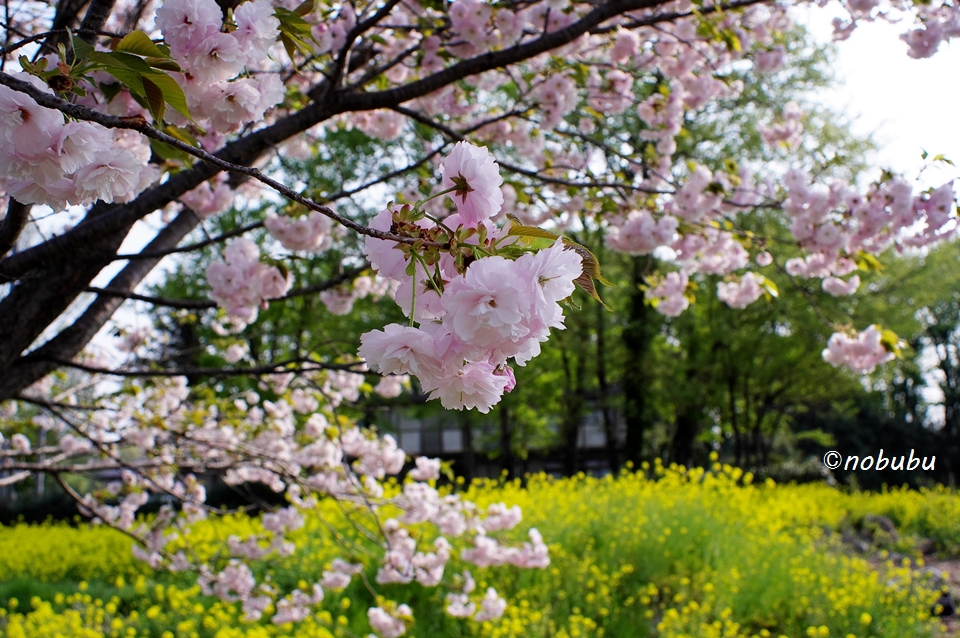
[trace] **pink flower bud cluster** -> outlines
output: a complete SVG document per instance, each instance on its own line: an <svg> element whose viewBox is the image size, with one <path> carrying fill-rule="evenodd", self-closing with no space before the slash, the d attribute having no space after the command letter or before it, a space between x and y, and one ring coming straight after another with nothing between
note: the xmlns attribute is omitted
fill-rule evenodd
<svg viewBox="0 0 960 638"><path fill-rule="evenodd" d="M409 374L417 377L422 388L450 409L476 408L485 414L516 383L507 362L511 357L521 366L540 352L540 343L547 339L551 328L563 328L563 314L558 302L573 294L575 278L581 274L581 256L573 250L566 250L560 239L548 249L524 254L514 260L498 256L482 257L468 266L465 273L458 273L452 258L442 257L439 264L444 294L439 294L418 262L415 276L407 275L406 255L392 242L367 237L365 252L381 276L399 281L396 298L405 311L421 322L421 327L392 325L362 335L359 355L382 374ZM442 164L443 186L449 189L459 212L443 220L447 228L474 228L482 224L492 241L497 241L497 230L487 221L499 212L503 199L498 166L486 150L460 142ZM388 229L393 213L388 209L376 217L373 227Z"/></svg>
<svg viewBox="0 0 960 638"><path fill-rule="evenodd" d="M858 334L834 333L829 339L827 347L822 353L823 359L834 366L846 366L858 374L867 374L873 371L877 365L894 359L894 354L883 346L881 333L877 326L873 325Z"/></svg>
<svg viewBox="0 0 960 638"><path fill-rule="evenodd" d="M59 212L69 205L85 205L100 200L108 203L129 201L159 177L159 172L147 164L151 151L145 138L131 131L113 131L91 122L66 122L59 111L41 107L30 96L0 85L0 176L0 188L20 202L47 205ZM53 93L41 80L25 73L16 73L13 77L30 83L44 92Z"/></svg>
<svg viewBox="0 0 960 638"><path fill-rule="evenodd" d="M214 262L206 269L206 275L212 289L212 297L228 314L245 323L250 323L256 319L259 307L266 304L266 300L282 297L289 289L293 280L289 273L285 276L278 268L262 263L258 246L249 239L240 238L229 244L225 251L226 262Z"/></svg>

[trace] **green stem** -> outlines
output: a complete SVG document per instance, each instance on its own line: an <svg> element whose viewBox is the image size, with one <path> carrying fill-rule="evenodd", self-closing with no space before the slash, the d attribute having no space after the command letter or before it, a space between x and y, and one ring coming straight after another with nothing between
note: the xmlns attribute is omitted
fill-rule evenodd
<svg viewBox="0 0 960 638"><path fill-rule="evenodd" d="M414 327L416 310L416 291L417 287L416 272L416 266L414 272L412 279L412 294L411 307L409 321L409 327ZM416 253L412 253L414 257L417 257Z"/></svg>
<svg viewBox="0 0 960 638"><path fill-rule="evenodd" d="M419 200L415 203L414 207L415 211L421 209L422 205L431 200L454 191L459 187L454 186L440 192L434 194L424 199Z"/></svg>
<svg viewBox="0 0 960 638"><path fill-rule="evenodd" d="M440 291L438 285L434 280L432 276L429 276L429 267L427 263L423 260L422 256L416 253L411 253L418 262L423 265L426 274L428 275L427 280L430 284L432 288L438 295L442 295L442 291Z"/></svg>

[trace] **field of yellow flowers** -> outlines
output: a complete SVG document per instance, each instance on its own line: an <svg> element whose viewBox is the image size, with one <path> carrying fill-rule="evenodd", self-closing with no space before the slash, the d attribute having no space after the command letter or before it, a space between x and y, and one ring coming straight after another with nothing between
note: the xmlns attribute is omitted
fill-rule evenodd
<svg viewBox="0 0 960 638"><path fill-rule="evenodd" d="M738 469L716 464L710 469L689 470L656 466L601 479L582 476L564 480L535 475L524 482L481 481L459 488L481 506L499 502L521 505L525 521L515 530L519 540L530 526L536 526L550 545L552 564L545 570L498 568L474 570L480 590L493 585L510 603L503 619L479 624L446 617L440 592L415 586L391 585L385 595L410 605L417 620L409 635L420 637L552 638L660 636L664 638L761 637L917 638L942 635L941 623L932 614L939 595L916 547L920 540L942 556L960 556L960 502L952 489L892 490L881 493L849 493L820 484L794 485L756 484ZM370 632L365 613L370 595L356 583L340 594L329 593L317 615L296 626L244 622L237 606L205 597L187 575L154 574L132 557L129 540L110 529L51 524L0 528L0 634L14 638L132 636L236 638L364 636ZM261 566L278 585L314 582L338 548L319 522L312 521L298 532L296 558ZM256 519L237 516L195 528L192 543L201 551L215 552L225 535L256 527ZM841 538L867 526L872 516L887 516L897 527L897 535L876 534L870 551L856 556Z"/></svg>

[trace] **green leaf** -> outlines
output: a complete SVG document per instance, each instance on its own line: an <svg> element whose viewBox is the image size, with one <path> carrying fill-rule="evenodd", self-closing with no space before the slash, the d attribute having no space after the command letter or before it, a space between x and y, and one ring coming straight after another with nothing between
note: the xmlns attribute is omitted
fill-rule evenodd
<svg viewBox="0 0 960 638"><path fill-rule="evenodd" d="M114 52L105 54L111 57L118 62L130 69L142 74L147 74L153 72L153 70L146 62L143 58L130 54L122 52Z"/></svg>
<svg viewBox="0 0 960 638"><path fill-rule="evenodd" d="M145 98L145 90L139 74L121 65L116 66L108 66L102 69L117 79L122 85L127 87L134 95Z"/></svg>
<svg viewBox="0 0 960 638"><path fill-rule="evenodd" d="M892 353L898 357L900 357L902 353L899 336L893 331L889 329L882 329L879 325L876 327L881 328L881 344L888 352Z"/></svg>
<svg viewBox="0 0 960 638"><path fill-rule="evenodd" d="M303 36L308 36L312 33L310 24L302 16L295 12L278 6L275 10L275 16L281 21L281 31L288 30Z"/></svg>
<svg viewBox="0 0 960 638"><path fill-rule="evenodd" d="M165 160L174 160L180 162L186 166L192 166L194 158L187 153L166 143L151 139L150 144L153 151L160 157Z"/></svg>
<svg viewBox="0 0 960 638"><path fill-rule="evenodd" d="M284 47L287 53L291 60L294 60L294 57L298 48L296 43L292 37L285 32L281 32L280 40Z"/></svg>
<svg viewBox="0 0 960 638"><path fill-rule="evenodd" d="M71 40L71 45L73 49L75 60L84 60L88 58L90 53L94 52L95 48L72 33L70 34Z"/></svg>
<svg viewBox="0 0 960 638"><path fill-rule="evenodd" d="M878 272L883 270L882 263L873 255L862 251L858 251L854 258L854 260L860 270L867 271L867 272L874 271Z"/></svg>
<svg viewBox="0 0 960 638"><path fill-rule="evenodd" d="M534 226L527 226L515 223L510 229L508 235L512 236L529 237L549 239L555 241L560 236L550 232Z"/></svg>
<svg viewBox="0 0 960 638"><path fill-rule="evenodd" d="M580 276L573 281L578 285L588 294L600 303L608 311L612 310L600 297L595 287L594 280L598 281L607 286L613 285L602 277L598 261L591 251L584 246L565 238L563 240L564 245L577 252L582 257L582 272Z"/></svg>
<svg viewBox="0 0 960 638"><path fill-rule="evenodd" d="M304 17L312 13L315 7L315 0L306 0L303 2L294 9L294 12L298 15Z"/></svg>
<svg viewBox="0 0 960 638"><path fill-rule="evenodd" d="M563 238L564 245L570 247L578 252L581 256L583 260L583 271L607 287L614 285L602 276L599 262L591 251L584 246L566 238Z"/></svg>
<svg viewBox="0 0 960 638"><path fill-rule="evenodd" d="M194 121L190 113L185 95L181 87L173 78L166 74L161 72L153 72L148 76L151 82L155 84L163 93L164 101L189 120Z"/></svg>
<svg viewBox="0 0 960 638"><path fill-rule="evenodd" d="M198 141L188 130L179 127L168 125L164 128L164 132L173 137L189 145L199 148L200 145Z"/></svg>
<svg viewBox="0 0 960 638"><path fill-rule="evenodd" d="M777 287L775 283L766 277L761 277L761 284L763 287L771 296L776 298L779 297L779 292Z"/></svg>
<svg viewBox="0 0 960 638"><path fill-rule="evenodd" d="M170 56L164 53L143 31L133 31L122 39L116 48L117 51L135 54L143 57L166 58Z"/></svg>
<svg viewBox="0 0 960 638"><path fill-rule="evenodd" d="M146 57L145 60L148 65L156 69L161 69L166 71L179 72L183 69L174 61L168 58Z"/></svg>
<svg viewBox="0 0 960 638"><path fill-rule="evenodd" d="M101 83L98 86L107 99L108 103L111 102L122 89L122 85L118 83Z"/></svg>
<svg viewBox="0 0 960 638"><path fill-rule="evenodd" d="M141 80L144 88L149 110L155 122L159 124L163 121L163 117L165 110L165 103L163 91L153 82L147 77L142 77Z"/></svg>

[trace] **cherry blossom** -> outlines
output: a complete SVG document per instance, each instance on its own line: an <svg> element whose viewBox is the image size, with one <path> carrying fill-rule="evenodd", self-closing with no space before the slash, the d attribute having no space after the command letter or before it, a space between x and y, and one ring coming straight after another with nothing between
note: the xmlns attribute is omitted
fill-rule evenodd
<svg viewBox="0 0 960 638"><path fill-rule="evenodd" d="M830 338L827 345L822 354L824 360L835 366L844 365L859 374L867 374L873 371L878 365L894 358L894 354L886 349L882 342L882 335L877 326L873 325L862 332L850 335L842 333L834 333Z"/></svg>
<svg viewBox="0 0 960 638"><path fill-rule="evenodd" d="M488 150L461 141L454 148L441 165L442 184L444 188L454 188L452 195L464 223L469 226L475 226L482 221L493 217L498 213L503 203L503 195L500 189L502 181L497 164Z"/></svg>

